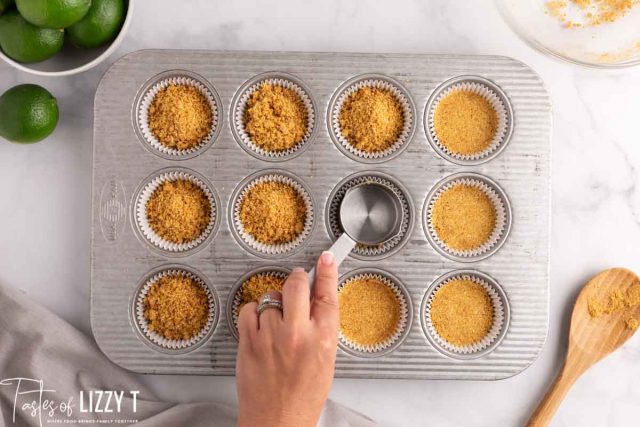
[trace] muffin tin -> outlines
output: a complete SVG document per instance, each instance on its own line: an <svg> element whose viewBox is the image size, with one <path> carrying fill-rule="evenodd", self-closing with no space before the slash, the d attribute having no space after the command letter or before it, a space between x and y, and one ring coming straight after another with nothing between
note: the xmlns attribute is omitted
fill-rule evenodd
<svg viewBox="0 0 640 427"><path fill-rule="evenodd" d="M528 66L507 57L481 56L258 52L170 51L146 50L129 54L115 63L103 76L95 97L94 126L91 324L97 343L111 360L128 369L142 373L234 375L237 340L233 333L234 290L251 271L275 270L285 272L296 265L311 268L318 256L341 232L334 213L347 187L371 178L401 195L405 209L403 231L397 240L374 248L358 247L340 268L341 281L353 274L387 274L408 297L406 333L391 347L378 354L359 354L342 346L338 349L336 373L337 377L499 380L519 373L535 360L546 338L548 324L550 160L551 105L542 81ZM504 199L506 227L499 242L480 257L454 257L429 239L425 219L428 198L452 177L464 176L483 179ZM308 194L314 214L308 237L292 251L266 253L242 244L233 221L233 202L245 184L265 173L293 177ZM459 271L482 278L494 287L503 304L503 325L489 347L463 357L440 346L425 326L425 299L440 280ZM508 117L504 140L487 156L469 161L447 157L428 136L429 107L445 87L464 82L487 85L504 102ZM207 237L185 251L166 250L148 241L136 222L136 203L141 192L154 178L165 173L182 173L199 179L210 191L216 217ZM211 291L215 309L211 326L196 344L182 348L160 347L143 333L136 315L137 294L148 279L169 270L187 271L198 276ZM166 78L195 80L210 94L216 109L216 125L206 143L190 153L165 153L151 145L139 124L140 108L149 90ZM336 105L344 91L358 84L392 84L405 99L412 121L405 127L405 140L384 156L363 156L346 148L332 125ZM305 105L313 109L313 122L303 145L279 157L256 152L242 136L236 106L255 83L265 79L294 85L309 96Z"/></svg>

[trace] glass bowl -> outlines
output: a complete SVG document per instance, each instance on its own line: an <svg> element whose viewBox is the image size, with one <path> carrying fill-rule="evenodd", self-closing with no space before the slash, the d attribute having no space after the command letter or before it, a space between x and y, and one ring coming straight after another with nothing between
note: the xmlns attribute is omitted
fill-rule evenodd
<svg viewBox="0 0 640 427"><path fill-rule="evenodd" d="M588 12L593 10L580 9L573 0L494 0L502 16L515 33L531 46L550 56L562 59L575 64L599 68L608 68L625 67L640 64L640 2L636 2L627 12L610 22L604 22L598 25L590 24ZM582 25L573 25L569 23L577 23Z"/></svg>

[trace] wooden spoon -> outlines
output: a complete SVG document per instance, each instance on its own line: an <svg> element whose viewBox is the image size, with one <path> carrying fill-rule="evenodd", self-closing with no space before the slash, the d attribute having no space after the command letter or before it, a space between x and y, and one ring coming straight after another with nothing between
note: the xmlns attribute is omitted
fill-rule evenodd
<svg viewBox="0 0 640 427"><path fill-rule="evenodd" d="M569 337L568 350L565 363L553 384L533 414L527 425L531 427L547 426L572 385L587 369L625 343L636 332L625 324L631 317L640 321L640 304L597 317L592 317L589 312L589 299L605 303L609 300L612 293L618 291L625 295L632 286L640 286L640 280L636 274L624 268L614 268L601 272L592 278L584 287L577 298L572 314Z"/></svg>

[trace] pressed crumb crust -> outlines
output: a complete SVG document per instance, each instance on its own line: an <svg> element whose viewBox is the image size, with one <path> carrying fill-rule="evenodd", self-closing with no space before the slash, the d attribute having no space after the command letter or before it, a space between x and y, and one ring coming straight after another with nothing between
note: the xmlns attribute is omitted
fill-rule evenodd
<svg viewBox="0 0 640 427"><path fill-rule="evenodd" d="M263 273L259 273L252 276L243 283L239 291L240 293L240 307L241 307L250 302L257 302L265 293L272 291L282 292L283 286L286 278L272 273L267 272Z"/></svg>
<svg viewBox="0 0 640 427"><path fill-rule="evenodd" d="M388 90L368 87L364 87L349 95L343 104L339 114L339 124L341 133L351 145L360 150L369 153L384 151L392 146L399 138L404 125L404 118L402 106L394 94Z"/></svg>
<svg viewBox="0 0 640 427"><path fill-rule="evenodd" d="M440 239L449 248L462 251L475 249L483 245L490 239L496 225L496 210L493 203L486 193L476 187L464 184L457 184L439 195L432 208L431 224Z"/></svg>
<svg viewBox="0 0 640 427"><path fill-rule="evenodd" d="M491 299L485 289L480 285L468 279L453 279L440 287L434 294L429 314L433 325L439 336L449 343L458 346L466 346L477 343L487 336L493 324L494 310Z"/></svg>
<svg viewBox="0 0 640 427"><path fill-rule="evenodd" d="M296 239L302 232L304 228L307 214L306 206L303 198L295 188L288 184L277 182L263 182L255 185L243 197L240 208L239 217L245 231L252 236L259 242L272 245L288 243Z"/></svg>
<svg viewBox="0 0 640 427"><path fill-rule="evenodd" d="M465 90L456 90L439 101L434 111L434 130L439 142L454 154L467 155L479 154L488 148L496 134L498 122L497 114L491 103L479 94Z"/></svg>
<svg viewBox="0 0 640 427"><path fill-rule="evenodd" d="M164 181L153 193L146 204L146 214L150 227L162 238L174 243L183 243L195 240L204 232L211 219L211 209L210 202L205 193L199 186L188 180Z"/></svg>
<svg viewBox="0 0 640 427"><path fill-rule="evenodd" d="M308 112L300 96L292 89L271 84L264 84L250 95L244 115L244 126L253 143L268 152L286 151L302 141L307 131L308 125Z"/></svg>
<svg viewBox="0 0 640 427"><path fill-rule="evenodd" d="M169 340L188 340L197 335L207 324L210 309L206 291L196 281L189 277L180 275L169 275L161 278L150 286L144 301L144 315L150 330Z"/></svg>
<svg viewBox="0 0 640 427"><path fill-rule="evenodd" d="M401 304L397 296L385 282L375 278L357 278L347 281L339 292L340 329L346 339L359 345L366 346L380 344L388 340L396 333L400 323L401 309Z"/></svg>
<svg viewBox="0 0 640 427"><path fill-rule="evenodd" d="M157 93L150 105L148 115L148 123L150 131L162 145L172 149L185 150L198 146L209 134L213 125L213 114L207 98L194 86L179 84L171 84Z"/></svg>

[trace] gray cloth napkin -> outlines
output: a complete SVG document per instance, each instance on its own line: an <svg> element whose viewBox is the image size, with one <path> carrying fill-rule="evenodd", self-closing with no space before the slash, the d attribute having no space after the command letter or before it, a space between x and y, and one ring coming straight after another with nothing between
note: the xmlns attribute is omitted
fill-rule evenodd
<svg viewBox="0 0 640 427"><path fill-rule="evenodd" d="M234 426L236 419L235 407L207 402L182 404L158 401L151 391L137 380L127 371L110 362L100 351L94 342L57 316L32 301L20 292L7 286L0 285L0 423L5 426L21 426L36 427L48 425L104 424L137 425L141 427L214 426ZM376 425L373 421L332 401L328 401L322 415L319 426L364 427ZM110 394L111 391L123 392L122 396ZM95 409L115 411L111 413L99 412ZM118 413L116 396L120 397ZM67 404L70 400L70 413Z"/></svg>

